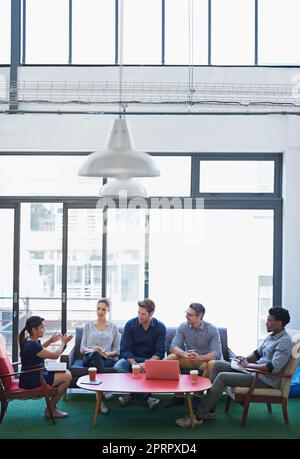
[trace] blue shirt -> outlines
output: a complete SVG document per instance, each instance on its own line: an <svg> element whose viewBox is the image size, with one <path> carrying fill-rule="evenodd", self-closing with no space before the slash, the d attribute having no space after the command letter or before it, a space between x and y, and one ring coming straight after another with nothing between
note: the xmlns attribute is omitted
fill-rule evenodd
<svg viewBox="0 0 300 459"><path fill-rule="evenodd" d="M292 346L293 346L291 337L288 334L284 328L282 331L276 334L270 334L264 341L260 347L254 352L257 358L256 364L264 364L268 366L269 371L275 373L279 372L283 372L284 368L287 364L291 356ZM272 387L277 387L283 378L272 376L268 376L260 374L259 377L260 380Z"/></svg>
<svg viewBox="0 0 300 459"><path fill-rule="evenodd" d="M120 353L122 358L134 358L135 356L147 359L151 358L153 356L157 356L161 359L164 359L166 348L166 326L155 318L152 318L150 325L146 332L143 327L139 322L138 316L136 318L129 320L126 324L122 336L120 348Z"/></svg>
<svg viewBox="0 0 300 459"><path fill-rule="evenodd" d="M21 371L35 368L44 367L44 359L36 355L43 350L40 340L36 341L32 341L28 339L25 339L20 353L22 366ZM41 385L39 372L34 372L30 373L24 373L20 375L19 382L19 387L26 389L33 389L38 387ZM46 383L52 385L54 378L54 372L45 371L43 374Z"/></svg>
<svg viewBox="0 0 300 459"><path fill-rule="evenodd" d="M202 321L200 327L196 328L190 324L186 323L182 323L177 329L176 334L172 341L171 345L171 349L176 346L182 349L187 351L192 349L196 351L198 355L203 355L211 352L215 352L216 360L221 359L222 355L221 341L217 327L207 322Z"/></svg>

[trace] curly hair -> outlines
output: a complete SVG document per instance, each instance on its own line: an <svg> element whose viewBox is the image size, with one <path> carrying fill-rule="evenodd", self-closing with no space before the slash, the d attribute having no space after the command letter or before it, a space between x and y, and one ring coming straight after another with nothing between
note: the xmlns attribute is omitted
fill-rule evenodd
<svg viewBox="0 0 300 459"><path fill-rule="evenodd" d="M275 306L277 307L270 308L268 312L269 312L269 315L273 316L275 320L283 322L282 323L283 329L290 321L290 315L288 310L283 308L280 306Z"/></svg>

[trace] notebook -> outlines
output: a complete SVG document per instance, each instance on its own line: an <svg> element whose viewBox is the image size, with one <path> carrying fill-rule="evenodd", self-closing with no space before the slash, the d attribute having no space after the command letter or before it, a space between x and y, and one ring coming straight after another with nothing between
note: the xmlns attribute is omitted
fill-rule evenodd
<svg viewBox="0 0 300 459"><path fill-rule="evenodd" d="M231 368L234 370L245 373L249 373L250 372L246 370L246 368L240 365L237 360L233 359L231 361Z"/></svg>
<svg viewBox="0 0 300 459"><path fill-rule="evenodd" d="M60 362L53 360L48 360L50 361L45 361L45 367L47 371L55 371L53 372L60 371L66 371L67 369L67 363L65 362Z"/></svg>
<svg viewBox="0 0 300 459"><path fill-rule="evenodd" d="M174 380L179 380L179 360L145 360L145 375L146 379Z"/></svg>

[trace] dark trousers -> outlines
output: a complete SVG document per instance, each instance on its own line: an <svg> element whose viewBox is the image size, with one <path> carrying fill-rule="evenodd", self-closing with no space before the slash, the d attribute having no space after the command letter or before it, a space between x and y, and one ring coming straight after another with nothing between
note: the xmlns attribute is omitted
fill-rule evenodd
<svg viewBox="0 0 300 459"><path fill-rule="evenodd" d="M111 357L106 358L102 357L99 352L95 351L96 352L91 352L85 355L83 359L83 366L86 367L96 367L98 372L102 373L105 372L105 368L111 368L114 366L115 362Z"/></svg>

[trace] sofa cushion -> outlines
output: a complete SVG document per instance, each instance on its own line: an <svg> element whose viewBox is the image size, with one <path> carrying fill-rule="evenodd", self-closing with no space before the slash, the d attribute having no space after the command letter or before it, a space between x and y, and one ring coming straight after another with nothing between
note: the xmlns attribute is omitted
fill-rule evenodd
<svg viewBox="0 0 300 459"><path fill-rule="evenodd" d="M81 360L83 356L80 352L80 347L82 336L83 330L83 326L76 327L75 340L75 361ZM228 361L229 357L227 339L227 328L218 328L220 336L222 348L222 352L224 360ZM170 346L173 339L176 333L177 327L167 327L167 346L166 350L168 355L170 352ZM124 327L119 327L119 331L122 335Z"/></svg>

